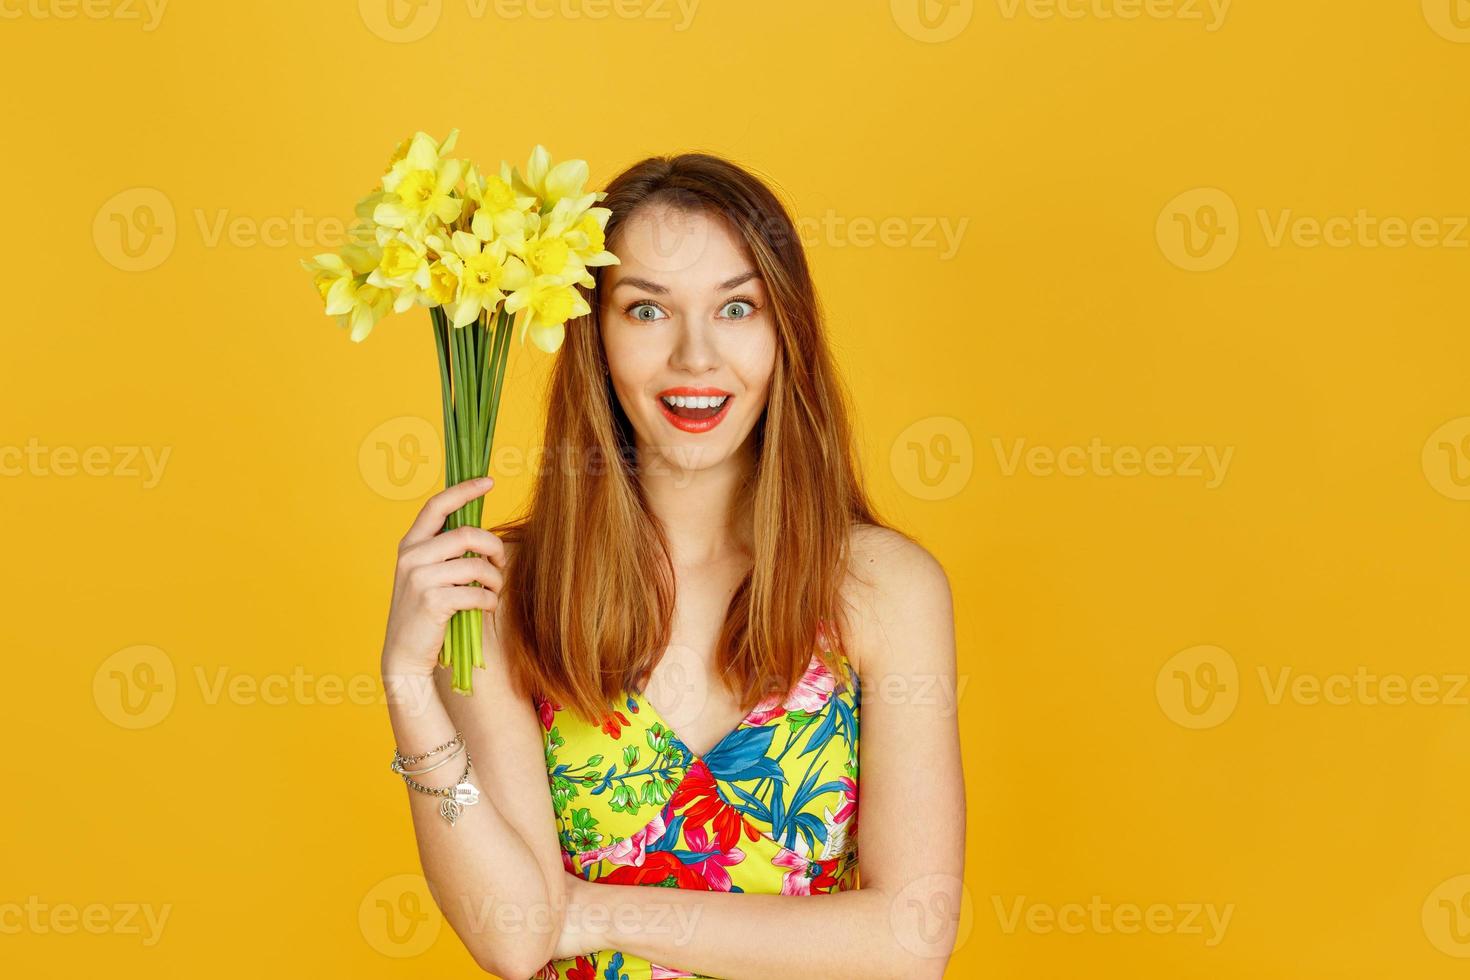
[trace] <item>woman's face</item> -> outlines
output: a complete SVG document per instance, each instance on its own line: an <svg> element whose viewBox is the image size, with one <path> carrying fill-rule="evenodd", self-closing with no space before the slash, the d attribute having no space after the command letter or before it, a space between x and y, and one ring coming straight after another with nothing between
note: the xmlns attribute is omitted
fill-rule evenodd
<svg viewBox="0 0 1470 980"><path fill-rule="evenodd" d="M613 388L634 430L641 464L648 466L656 455L677 471L707 470L731 458L752 432L765 406L776 355L776 333L765 286L740 236L719 216L652 205L638 209L624 220L613 247L621 262L604 270L600 302L603 341Z"/></svg>

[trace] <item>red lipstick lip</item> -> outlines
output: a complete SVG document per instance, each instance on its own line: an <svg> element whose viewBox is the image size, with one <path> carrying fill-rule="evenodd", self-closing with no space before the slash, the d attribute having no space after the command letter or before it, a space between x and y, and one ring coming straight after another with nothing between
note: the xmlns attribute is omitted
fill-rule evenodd
<svg viewBox="0 0 1470 980"><path fill-rule="evenodd" d="M666 389L658 393L657 397L672 396L696 397L703 396L712 397L727 396L732 394L726 390L710 387L704 387L700 388L681 386Z"/></svg>
<svg viewBox="0 0 1470 980"><path fill-rule="evenodd" d="M714 428L728 415L729 408L733 401L733 395L720 389L708 388L701 389L682 387L669 389L660 393L656 401L664 418L680 430L692 433L702 433ZM689 419L678 416L671 411L663 400L664 395L676 395L689 397L726 395L726 399L717 414L705 419Z"/></svg>

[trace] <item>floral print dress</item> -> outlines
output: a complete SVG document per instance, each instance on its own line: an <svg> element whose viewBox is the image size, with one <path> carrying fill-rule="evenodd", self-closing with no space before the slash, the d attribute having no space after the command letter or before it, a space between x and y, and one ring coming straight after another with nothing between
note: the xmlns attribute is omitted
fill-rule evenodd
<svg viewBox="0 0 1470 980"><path fill-rule="evenodd" d="M546 763L565 867L589 881L714 891L794 895L824 894L858 887L856 842L859 692L857 675L839 652L835 674L814 654L801 681L789 693L766 698L701 758L694 755L641 695L630 694L597 725L545 698L534 702L544 730ZM549 962L533 980L643 980L700 976L662 967L620 951L606 950L587 956Z"/></svg>

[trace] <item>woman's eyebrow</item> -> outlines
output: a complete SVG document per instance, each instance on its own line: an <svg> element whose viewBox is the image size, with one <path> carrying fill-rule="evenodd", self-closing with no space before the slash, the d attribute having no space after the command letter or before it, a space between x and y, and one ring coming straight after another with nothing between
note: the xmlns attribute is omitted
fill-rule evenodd
<svg viewBox="0 0 1470 980"><path fill-rule="evenodd" d="M625 286L635 287L659 295L666 295L670 291L667 287L648 279L634 276L622 277L613 285L612 290ZM759 277L759 272L755 270L750 270L729 279L717 285L716 291L726 291L734 288L752 279Z"/></svg>
<svg viewBox="0 0 1470 980"><path fill-rule="evenodd" d="M666 294L670 291L666 287L647 279L629 276L619 279L612 288L616 289L625 286L633 286L657 294Z"/></svg>
<svg viewBox="0 0 1470 980"><path fill-rule="evenodd" d="M734 277L719 284L716 291L724 291L732 289L753 278L757 278L759 274L757 270L751 270Z"/></svg>

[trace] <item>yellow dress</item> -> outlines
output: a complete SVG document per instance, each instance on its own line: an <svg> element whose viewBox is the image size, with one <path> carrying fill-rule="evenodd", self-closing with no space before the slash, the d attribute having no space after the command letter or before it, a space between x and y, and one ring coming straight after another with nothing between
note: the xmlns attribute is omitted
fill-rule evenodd
<svg viewBox="0 0 1470 980"><path fill-rule="evenodd" d="M597 725L547 699L535 700L544 733L546 762L565 867L589 881L701 890L801 896L847 890L858 886L856 841L859 692L857 675L839 652L834 673L814 654L802 679L789 693L764 700L702 757L695 757L641 694L630 694ZM604 950L592 955L548 963L534 980L636 980L700 976L659 966L620 951Z"/></svg>

